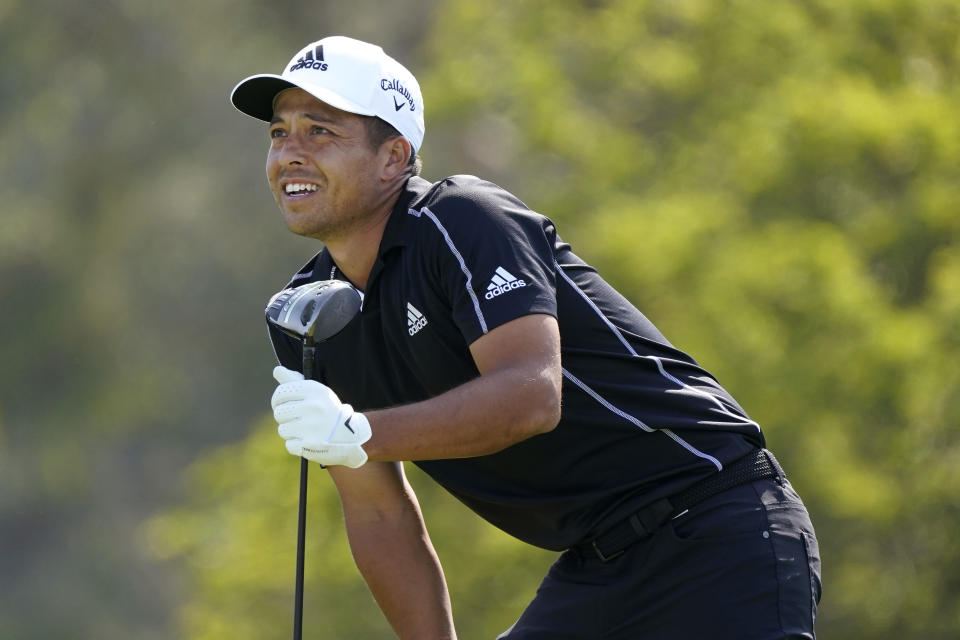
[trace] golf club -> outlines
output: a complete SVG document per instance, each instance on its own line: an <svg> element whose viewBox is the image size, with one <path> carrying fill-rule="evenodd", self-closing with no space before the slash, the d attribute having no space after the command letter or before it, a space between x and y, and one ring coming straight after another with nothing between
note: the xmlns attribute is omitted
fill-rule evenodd
<svg viewBox="0 0 960 640"><path fill-rule="evenodd" d="M266 318L269 323L288 335L301 340L303 349L302 370L305 379L313 379L315 346L339 333L360 311L362 300L360 293L347 282L335 280L315 282L284 290L273 296L266 307ZM308 460L301 456L298 520L294 623L293 640L300 640L302 635L303 590Z"/></svg>

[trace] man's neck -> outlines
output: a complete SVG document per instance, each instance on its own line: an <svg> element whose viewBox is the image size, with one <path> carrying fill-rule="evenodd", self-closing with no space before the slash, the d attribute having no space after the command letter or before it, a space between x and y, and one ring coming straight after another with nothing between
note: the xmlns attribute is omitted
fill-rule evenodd
<svg viewBox="0 0 960 640"><path fill-rule="evenodd" d="M398 202L404 193L405 186L412 174L405 172L396 176L388 187L382 192L372 208L373 214L362 218L363 222L347 230L333 238L322 239L330 255L337 267L350 282L361 291L365 291L373 267L377 260L384 231Z"/></svg>
<svg viewBox="0 0 960 640"><path fill-rule="evenodd" d="M392 198L389 205L370 218L363 226L355 228L337 238L328 240L325 244L330 255L337 267L350 282L361 291L365 291L371 271L377 259L383 234L399 195Z"/></svg>

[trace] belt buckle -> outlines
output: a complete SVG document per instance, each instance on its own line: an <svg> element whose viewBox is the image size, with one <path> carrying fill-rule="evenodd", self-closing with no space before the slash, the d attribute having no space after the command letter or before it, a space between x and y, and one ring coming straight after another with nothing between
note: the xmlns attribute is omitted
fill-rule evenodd
<svg viewBox="0 0 960 640"><path fill-rule="evenodd" d="M595 552L601 561L605 563L621 555L625 552L625 549L621 549L612 554L608 556L604 555L597 544L597 540L596 539L592 541L592 547Z"/></svg>

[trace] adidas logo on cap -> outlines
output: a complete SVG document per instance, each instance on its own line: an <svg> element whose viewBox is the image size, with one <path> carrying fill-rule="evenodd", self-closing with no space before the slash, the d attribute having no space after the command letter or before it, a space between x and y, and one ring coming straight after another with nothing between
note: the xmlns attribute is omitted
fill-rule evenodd
<svg viewBox="0 0 960 640"><path fill-rule="evenodd" d="M328 70L329 66L324 59L324 48L323 44L319 44L312 49L308 48L300 58L288 68L288 73L304 69L303 68L324 71Z"/></svg>
<svg viewBox="0 0 960 640"><path fill-rule="evenodd" d="M484 297L489 300L504 293L526 286L525 280L518 279L502 267L498 267L495 272L487 288L487 291Z"/></svg>
<svg viewBox="0 0 960 640"><path fill-rule="evenodd" d="M409 301L407 307L408 329L409 336L413 336L428 324L427 320L420 311L415 308Z"/></svg>

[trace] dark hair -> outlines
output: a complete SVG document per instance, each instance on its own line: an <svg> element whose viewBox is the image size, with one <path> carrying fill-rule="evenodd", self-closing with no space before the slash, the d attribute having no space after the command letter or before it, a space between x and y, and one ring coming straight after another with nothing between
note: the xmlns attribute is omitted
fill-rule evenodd
<svg viewBox="0 0 960 640"><path fill-rule="evenodd" d="M385 142L395 137L400 137L401 135L394 126L379 117L373 116L368 116L364 118L368 142L373 149L377 149ZM422 161L418 153L411 151L411 155L408 161L408 167L412 169L412 175L419 175L422 167Z"/></svg>

